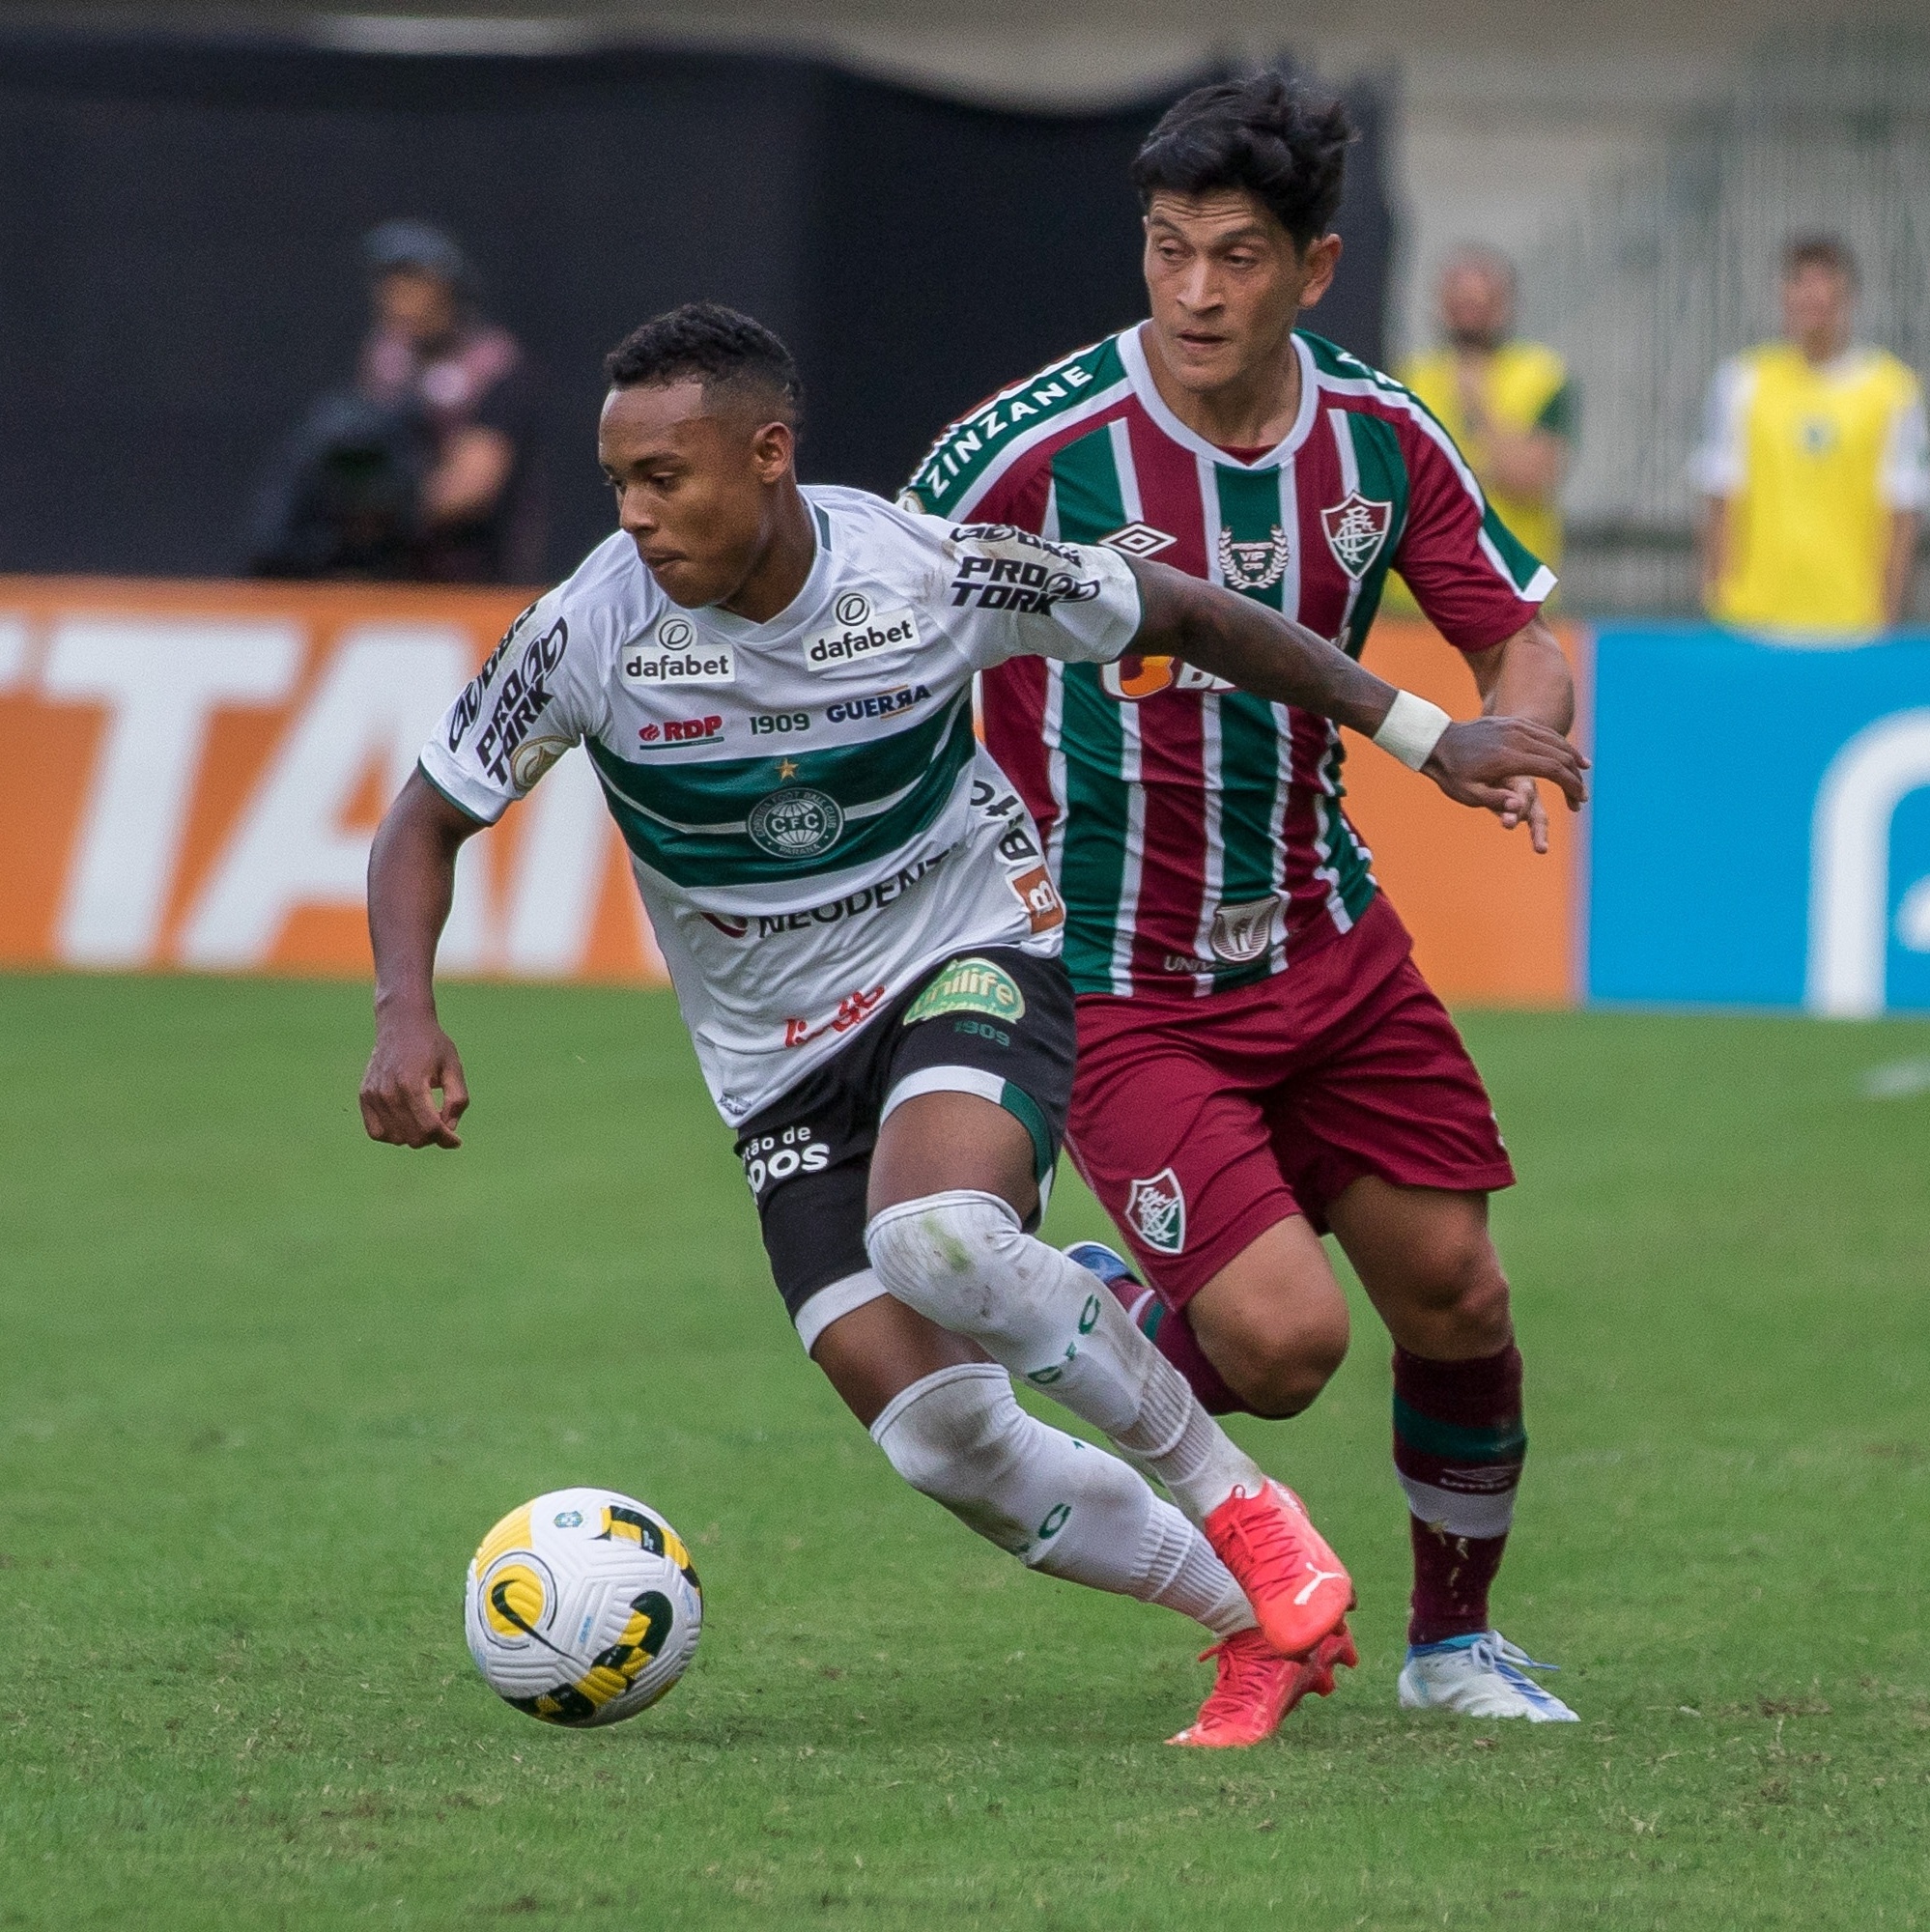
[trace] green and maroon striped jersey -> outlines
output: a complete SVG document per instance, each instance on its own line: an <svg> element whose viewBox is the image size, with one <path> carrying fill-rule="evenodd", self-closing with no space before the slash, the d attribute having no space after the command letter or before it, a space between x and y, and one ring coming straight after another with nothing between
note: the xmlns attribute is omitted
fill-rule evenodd
<svg viewBox="0 0 1930 1932"><path fill-rule="evenodd" d="M1151 557L1258 599L1359 655L1390 568L1397 567L1438 630L1463 651L1490 647L1529 622L1555 581L1494 517L1451 438L1404 386L1320 338L1296 333L1302 401L1290 434L1265 452L1220 450L1182 424L1156 392L1136 327L1083 350L992 398L943 433L908 486L905 504L959 522L1010 524L1052 538L1106 543L1134 557ZM1343 812L1341 734L1325 720L1247 695L1169 659L1125 657L1112 666L1013 662L983 676L986 742L1039 823L1067 911L1065 961L1081 993L1200 995L1259 980L1352 925L1376 893L1369 851Z"/></svg>

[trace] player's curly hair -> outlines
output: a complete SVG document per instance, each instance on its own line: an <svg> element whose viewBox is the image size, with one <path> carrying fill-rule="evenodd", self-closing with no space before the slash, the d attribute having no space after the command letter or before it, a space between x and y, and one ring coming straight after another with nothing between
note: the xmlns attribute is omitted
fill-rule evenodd
<svg viewBox="0 0 1930 1932"><path fill-rule="evenodd" d="M695 302L660 314L632 331L605 358L606 375L612 387L659 386L695 378L703 383L707 401L714 389L727 387L771 394L794 427L802 414L802 384L796 362L781 339L755 320L715 302Z"/></svg>
<svg viewBox="0 0 1930 1932"><path fill-rule="evenodd" d="M1193 196L1227 188L1250 190L1274 215L1301 249L1329 231L1342 198L1347 152L1356 133L1344 105L1337 99L1316 96L1277 72L1263 72L1245 79L1204 86L1185 96L1165 114L1145 141L1131 167L1131 180L1146 207L1159 190Z"/></svg>

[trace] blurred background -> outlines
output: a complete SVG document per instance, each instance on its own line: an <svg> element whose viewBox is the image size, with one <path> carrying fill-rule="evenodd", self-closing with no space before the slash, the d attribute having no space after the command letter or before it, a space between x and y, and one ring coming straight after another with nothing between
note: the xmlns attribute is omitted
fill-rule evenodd
<svg viewBox="0 0 1930 1932"><path fill-rule="evenodd" d="M1433 338L1434 273L1456 243L1495 243L1518 265L1521 330L1566 355L1587 412L1565 487L1571 609L1691 611L1695 604L1689 463L1708 380L1721 357L1776 330L1777 248L1791 232L1823 227L1850 242L1864 269L1859 333L1922 369L1930 347L1930 26L1910 0L1857 0L1819 23L1814 9L1759 0L1544 7L1374 0L1349 8L993 2L961 14L909 4L724 1L696 13L544 4L444 10L305 14L281 5L142 6L91 14L13 9L0 30L1 569L218 574L243 565L252 495L309 399L352 369L365 326L360 237L381 219L415 215L447 231L472 262L480 300L525 346L546 383L537 423L549 504L542 575L560 575L608 524L584 438L603 350L644 314L699 295L750 307L793 341L811 387L810 473L891 490L942 421L1013 375L1138 315L1136 239L1123 165L1157 111L1200 77L1283 59L1345 91L1364 130L1342 220L1348 260L1319 325L1370 359L1393 364Z"/></svg>
<svg viewBox="0 0 1930 1932"><path fill-rule="evenodd" d="M1599 806L1575 847L1540 874L1423 818L1357 759L1355 805L1444 988L1465 999L1742 1001L1852 1011L1930 1003L1930 646L1892 642L1930 608L1930 571L1904 568L1879 621L1875 583L1825 585L1842 608L1792 648L1752 634L1697 544L1715 504L1741 492L1748 420L1721 373L1750 345L1792 345L1790 241L1825 242L1810 288L1837 316L1789 367L1827 387L1843 350L1886 352L1879 488L1858 518L1915 554L1925 479L1905 393L1930 363L1930 32L1919 0L1640 0L1530 7L1482 0L1369 0L1344 11L1209 0L998 0L946 13L899 0L722 0L699 11L525 0L324 13L235 1L0 13L0 724L8 750L0 802L24 828L0 896L0 959L360 967L359 854L383 784L408 769L413 709L340 738L343 772L308 868L222 940L213 936L254 787L268 786L359 624L423 649L415 706L519 605L516 591L418 608L237 578L521 586L558 579L611 525L590 440L603 352L647 314L699 297L749 308L791 341L807 379L806 477L894 491L939 427L989 391L1144 313L1128 158L1162 108L1205 77L1282 65L1346 96L1360 129L1340 223L1348 252L1315 327L1413 382L1462 436L1504 513L1562 572L1561 611L1595 688ZM649 937L597 882L520 899L505 857L488 914L451 955L475 970L653 972ZM1464 704L1455 665L1399 612L1375 633L1382 668ZM195 636L245 623L294 625L293 657L218 674ZM1726 854L1690 916L1656 890L1656 857L1690 836ZM1443 300L1462 270L1486 285L1488 347L1456 347ZM1796 399L1791 429L1819 459L1853 432ZM1514 435L1523 482L1457 411L1486 383L1481 420ZM1833 481L1780 509L1799 536L1841 512ZM557 823L535 880L594 816L588 792ZM1692 833L1677 799L1686 763L1698 800ZM369 704L401 687L368 672Z"/></svg>

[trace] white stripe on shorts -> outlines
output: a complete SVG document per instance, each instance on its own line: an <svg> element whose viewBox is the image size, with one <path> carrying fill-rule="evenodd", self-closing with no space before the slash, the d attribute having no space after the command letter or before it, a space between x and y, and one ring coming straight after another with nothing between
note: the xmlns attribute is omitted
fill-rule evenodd
<svg viewBox="0 0 1930 1932"><path fill-rule="evenodd" d="M809 1296L793 1319L800 1339L809 1355L825 1329L837 1320L889 1293L869 1267L824 1286Z"/></svg>
<svg viewBox="0 0 1930 1932"><path fill-rule="evenodd" d="M954 1065L934 1066L908 1075L892 1089L880 1113L880 1126L905 1101L925 1094L951 1091L971 1094L1003 1107L1007 1083L1000 1075L979 1068ZM1038 1217L1045 1213L1056 1174L1056 1166L1038 1180L1039 1201Z"/></svg>
<svg viewBox="0 0 1930 1932"><path fill-rule="evenodd" d="M986 1099L995 1105L1002 1105L1006 1081L998 1074L979 1068L955 1065L927 1067L905 1076L890 1091L879 1117L880 1125L905 1101L923 1094L942 1092L961 1092Z"/></svg>

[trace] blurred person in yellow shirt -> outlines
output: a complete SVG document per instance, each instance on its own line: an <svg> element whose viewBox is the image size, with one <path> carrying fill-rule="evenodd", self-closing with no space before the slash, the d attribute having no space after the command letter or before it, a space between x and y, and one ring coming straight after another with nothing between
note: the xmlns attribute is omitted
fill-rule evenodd
<svg viewBox="0 0 1930 1932"><path fill-rule="evenodd" d="M1784 252L1781 293L1786 340L1751 348L1720 367L1710 388L1703 443L1692 470L1707 502L1701 531L1704 602L1720 623L1806 641L1859 642L1898 622L1907 609L1919 517L1930 496L1923 391L1916 375L1892 355L1850 339L1859 278L1851 250L1834 237L1813 236L1791 241Z"/></svg>
<svg viewBox="0 0 1930 1932"><path fill-rule="evenodd" d="M1491 248L1470 245L1458 248L1441 267L1437 292L1441 344L1403 365L1401 379L1453 436L1495 512L1528 550L1551 567L1558 566L1563 544L1558 497L1577 426L1577 395L1564 358L1554 349L1514 336L1518 285L1515 268L1506 256ZM1411 612L1415 608L1402 586L1389 607Z"/></svg>

